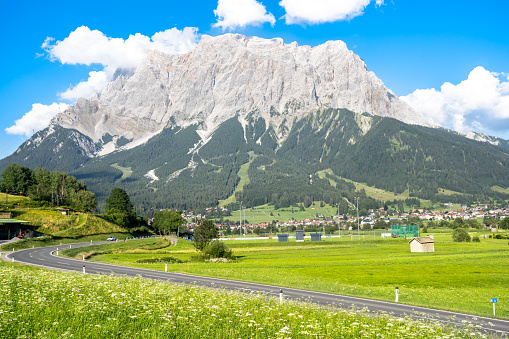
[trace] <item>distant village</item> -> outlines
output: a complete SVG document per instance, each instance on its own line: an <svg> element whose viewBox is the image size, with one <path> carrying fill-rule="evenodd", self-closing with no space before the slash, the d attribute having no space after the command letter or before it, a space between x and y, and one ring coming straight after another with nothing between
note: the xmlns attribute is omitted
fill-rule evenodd
<svg viewBox="0 0 509 339"><path fill-rule="evenodd" d="M341 215L325 216L321 214L317 214L312 218L307 218L303 220L297 220L291 219L286 221L263 222L256 224L249 223L246 219L242 221L242 227L250 229L252 231L257 229L265 231L269 226L280 228L313 226L318 227L334 226L337 229L338 222L342 229L352 229L352 225L359 224L362 229L372 229L378 221L382 221L386 223L386 228L390 228L392 223L400 223L406 221L420 221L424 222L429 221L451 221L461 217L464 221L488 218L498 219L502 219L509 216L509 206L503 208L495 206L490 208L486 205L479 205L474 207L470 207L463 205L461 210L454 210L438 212L433 212L427 211L421 208L415 209L411 212L397 213L387 214L383 207L379 209L372 209L368 211L369 215L359 216ZM208 218L213 214L214 210L219 209L223 212L229 212L225 207L207 208L204 214L194 214L191 212L183 212L182 215L188 222L187 229L193 229L196 221L203 218ZM238 219L235 223L225 223L215 222L216 226L222 231L238 229L239 225ZM445 206L452 207L453 203L446 203Z"/></svg>

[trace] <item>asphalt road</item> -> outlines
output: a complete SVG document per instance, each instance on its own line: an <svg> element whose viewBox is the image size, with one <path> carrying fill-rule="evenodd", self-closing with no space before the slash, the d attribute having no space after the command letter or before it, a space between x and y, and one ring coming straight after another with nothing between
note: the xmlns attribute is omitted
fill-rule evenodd
<svg viewBox="0 0 509 339"><path fill-rule="evenodd" d="M467 323L474 324L478 330L494 336L509 337L509 321L475 316L464 314L407 305L402 304L316 292L281 287L197 276L177 273L172 273L85 261L56 256L54 252L71 247L78 247L90 245L92 243L85 243L23 250L12 252L6 255L5 259L28 264L47 268L83 272L87 274L116 274L130 276L141 276L146 278L211 287L242 291L246 293L262 293L279 297L282 290L284 299L306 300L321 305L328 305L346 308L368 309L371 313L384 312L396 316L431 317L446 324L462 327ZM106 242L95 242L94 245Z"/></svg>

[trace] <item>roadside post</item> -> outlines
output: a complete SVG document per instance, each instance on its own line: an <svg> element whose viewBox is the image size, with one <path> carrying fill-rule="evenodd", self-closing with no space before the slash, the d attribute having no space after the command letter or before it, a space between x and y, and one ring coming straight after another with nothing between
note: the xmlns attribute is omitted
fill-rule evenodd
<svg viewBox="0 0 509 339"><path fill-rule="evenodd" d="M85 261L85 255L83 253L82 257L82 261Z"/></svg>
<svg viewBox="0 0 509 339"><path fill-rule="evenodd" d="M281 288L280 290L279 296L280 298L280 303L284 302L283 301L283 292Z"/></svg>
<svg viewBox="0 0 509 339"><path fill-rule="evenodd" d="M85 274L85 264L83 267L83 274Z"/></svg>
<svg viewBox="0 0 509 339"><path fill-rule="evenodd" d="M395 302L397 303L399 300L399 291L398 287L396 287L395 294Z"/></svg>
<svg viewBox="0 0 509 339"><path fill-rule="evenodd" d="M495 317L495 305L497 302L497 298L492 298L491 301L493 305L493 314Z"/></svg>
<svg viewBox="0 0 509 339"><path fill-rule="evenodd" d="M167 262L165 262L165 272L167 272Z"/></svg>

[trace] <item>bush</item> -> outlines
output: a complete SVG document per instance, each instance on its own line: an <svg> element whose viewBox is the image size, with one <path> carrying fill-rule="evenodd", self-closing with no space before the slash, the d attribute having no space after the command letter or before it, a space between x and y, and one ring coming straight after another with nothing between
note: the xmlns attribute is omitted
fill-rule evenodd
<svg viewBox="0 0 509 339"><path fill-rule="evenodd" d="M228 248L226 244L222 241L216 240L212 242L211 242L206 248L204 252L204 256L208 258L221 258L232 259L233 255L233 254L232 250Z"/></svg>
<svg viewBox="0 0 509 339"><path fill-rule="evenodd" d="M475 242L480 242L480 240L479 236L476 236L472 238L472 241Z"/></svg>
<svg viewBox="0 0 509 339"><path fill-rule="evenodd" d="M455 242L470 242L471 240L471 238L467 231L463 228L457 228L453 231L452 235L454 243Z"/></svg>
<svg viewBox="0 0 509 339"><path fill-rule="evenodd" d="M153 258L140 259L135 262L140 263L161 263L165 262L170 263L181 263L183 262L179 259L172 256L167 257Z"/></svg>

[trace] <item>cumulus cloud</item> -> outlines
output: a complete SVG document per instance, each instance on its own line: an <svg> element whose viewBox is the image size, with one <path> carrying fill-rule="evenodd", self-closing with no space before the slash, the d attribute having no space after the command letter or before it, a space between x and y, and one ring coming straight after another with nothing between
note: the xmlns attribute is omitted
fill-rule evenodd
<svg viewBox="0 0 509 339"><path fill-rule="evenodd" d="M218 17L218 22L213 25L213 27L220 27L224 30L239 27L244 27L248 25L260 25L266 22L272 23L270 25L275 25L275 18L271 13L267 13L265 6L255 0L219 0L217 8L214 12L215 16Z"/></svg>
<svg viewBox="0 0 509 339"><path fill-rule="evenodd" d="M62 99L73 100L83 96L87 97L104 87L111 78L116 68L135 68L143 59L147 50L157 50L170 54L188 53L198 42L197 28L187 27L182 30L174 28L159 32L150 37L138 33L130 36L126 39L109 37L97 30L92 30L84 25L72 32L63 41L56 41L52 38L47 38L41 46L48 54L52 61L57 61L63 64L82 65L100 64L104 67L104 71L90 72L88 80L80 83L61 94Z"/></svg>
<svg viewBox="0 0 509 339"><path fill-rule="evenodd" d="M34 103L30 112L25 113L23 117L15 121L14 125L5 129L6 133L10 134L30 136L35 132L36 132L47 127L51 119L57 114L63 111L69 107L69 105L62 103L54 103L50 105L45 105L38 103Z"/></svg>
<svg viewBox="0 0 509 339"><path fill-rule="evenodd" d="M74 100L78 98L87 98L104 88L108 82L111 77L106 71L93 71L89 73L89 77L87 81L81 82L75 86L68 89L64 92L59 94L60 98L66 100Z"/></svg>
<svg viewBox="0 0 509 339"><path fill-rule="evenodd" d="M362 15L364 10L373 0L344 0L340 1L336 0L315 0L311 1L307 0L280 0L279 5L285 9L286 13L284 16L286 24L301 24L305 23L310 24L318 24L338 21L349 20L357 16ZM384 0L376 0L375 2L376 6L380 6L384 4Z"/></svg>
<svg viewBox="0 0 509 339"><path fill-rule="evenodd" d="M467 79L456 85L447 82L442 85L440 90L432 89L419 89L408 95L400 98L426 117L430 122L450 128L463 133L473 130L478 131L506 131L509 126L509 77L505 74L491 72L479 66L471 71Z"/></svg>

